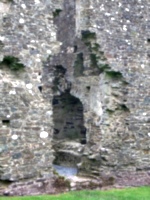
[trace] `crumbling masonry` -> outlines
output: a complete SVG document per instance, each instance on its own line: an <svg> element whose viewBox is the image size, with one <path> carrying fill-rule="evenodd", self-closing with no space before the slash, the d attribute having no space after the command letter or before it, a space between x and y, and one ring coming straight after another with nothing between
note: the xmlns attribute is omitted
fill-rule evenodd
<svg viewBox="0 0 150 200"><path fill-rule="evenodd" d="M150 184L150 75L149 59L150 55L149 49L150 41L149 0L71 0L25 0L14 0L10 1L0 0L0 121L0 193L16 194L54 193L53 184L39 190L37 183L30 191L31 186L40 179L39 183L44 184L41 180L53 180L53 163L61 165L74 166L78 168L79 174L86 177L90 176L99 178L99 182L107 178L108 184L125 186ZM30 182L26 187L22 185L22 193L6 188L17 182L25 181Z"/></svg>

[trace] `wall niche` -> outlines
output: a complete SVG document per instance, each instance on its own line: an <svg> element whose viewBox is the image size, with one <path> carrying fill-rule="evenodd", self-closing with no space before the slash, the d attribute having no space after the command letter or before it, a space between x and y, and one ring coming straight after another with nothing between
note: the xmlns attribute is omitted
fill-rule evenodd
<svg viewBox="0 0 150 200"><path fill-rule="evenodd" d="M79 99L71 95L69 91L65 91L64 93L58 96L54 96L53 101L53 109L54 133L54 140L71 140L82 143L86 144L86 128L84 127L83 110L83 106Z"/></svg>

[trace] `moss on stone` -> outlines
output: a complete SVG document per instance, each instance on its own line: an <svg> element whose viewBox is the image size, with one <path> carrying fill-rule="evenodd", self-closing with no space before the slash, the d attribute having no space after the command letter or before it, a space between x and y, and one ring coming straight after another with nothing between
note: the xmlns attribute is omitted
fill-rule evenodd
<svg viewBox="0 0 150 200"><path fill-rule="evenodd" d="M82 51L81 53L78 53L74 64L74 75L77 77L83 75L84 66L83 62L84 63L83 55Z"/></svg>
<svg viewBox="0 0 150 200"><path fill-rule="evenodd" d="M62 10L61 9L57 9L53 12L53 16L54 18L58 16L59 16L59 15Z"/></svg>
<svg viewBox="0 0 150 200"><path fill-rule="evenodd" d="M117 71L107 71L105 72L107 76L113 79L119 79L123 78L122 73Z"/></svg>
<svg viewBox="0 0 150 200"><path fill-rule="evenodd" d="M91 32L88 30L83 31L81 32L82 36L82 39L85 43L85 41L94 40L96 39L96 33L95 32Z"/></svg>
<svg viewBox="0 0 150 200"><path fill-rule="evenodd" d="M94 43L92 47L92 50L98 52L100 47L101 46L97 43Z"/></svg>
<svg viewBox="0 0 150 200"><path fill-rule="evenodd" d="M12 71L21 71L26 67L21 63L20 63L19 59L15 57L11 56L5 56L3 60L0 64L0 66L5 66L11 70Z"/></svg>

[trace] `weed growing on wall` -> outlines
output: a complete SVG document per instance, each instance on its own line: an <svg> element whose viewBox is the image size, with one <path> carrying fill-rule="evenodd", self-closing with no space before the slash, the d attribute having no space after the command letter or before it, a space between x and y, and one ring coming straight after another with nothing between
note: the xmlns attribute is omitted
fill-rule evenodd
<svg viewBox="0 0 150 200"><path fill-rule="evenodd" d="M24 70L25 66L21 63L20 62L18 58L11 56L5 56L3 60L0 64L0 66L6 67L10 69L12 71L20 71Z"/></svg>

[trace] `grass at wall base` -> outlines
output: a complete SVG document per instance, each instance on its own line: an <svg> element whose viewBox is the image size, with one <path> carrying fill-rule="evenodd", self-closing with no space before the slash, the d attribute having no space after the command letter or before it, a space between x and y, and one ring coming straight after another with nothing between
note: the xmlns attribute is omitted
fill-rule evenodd
<svg viewBox="0 0 150 200"><path fill-rule="evenodd" d="M10 200L8 199L15 200L150 200L150 185L148 188L148 186L146 187L131 188L121 189L116 189L104 191L97 190L93 190L75 191L62 194L54 195L49 195L33 196L15 197L0 197L0 200Z"/></svg>

